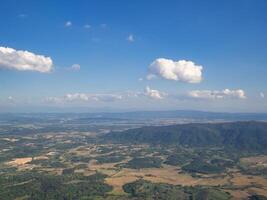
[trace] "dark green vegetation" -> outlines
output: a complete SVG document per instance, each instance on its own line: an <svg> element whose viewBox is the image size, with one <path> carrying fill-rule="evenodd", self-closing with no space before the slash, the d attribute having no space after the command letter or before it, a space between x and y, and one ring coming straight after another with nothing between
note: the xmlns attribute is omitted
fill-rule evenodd
<svg viewBox="0 0 267 200"><path fill-rule="evenodd" d="M30 164L41 165L39 166L46 167L59 168L63 168L67 166L61 162L57 161L59 160L54 159L50 159L48 160L34 160L30 162Z"/></svg>
<svg viewBox="0 0 267 200"><path fill-rule="evenodd" d="M146 168L159 168L161 165L162 160L160 158L154 157L146 157L144 158L134 158L127 163L119 166L121 166L121 167L137 169Z"/></svg>
<svg viewBox="0 0 267 200"><path fill-rule="evenodd" d="M251 195L249 198L249 200L267 200L267 197L261 196L263 195Z"/></svg>
<svg viewBox="0 0 267 200"><path fill-rule="evenodd" d="M100 164L107 163L112 163L119 162L125 159L125 157L123 156L110 155L106 156L101 156L94 158L98 161L96 162Z"/></svg>
<svg viewBox="0 0 267 200"><path fill-rule="evenodd" d="M73 119L60 119L56 116L51 115L48 120L36 115L31 125L32 119L23 117L9 124L4 118L0 124L0 199L26 199L60 199L64 200L93 199L124 200L151 199L230 199L229 191L250 191L255 188L262 192L258 194L256 189L249 193L251 199L264 199L263 192L267 188L264 180L258 181L257 177L267 178L266 156L267 148L267 123L259 122L243 122L212 124L191 124L135 128L147 122L134 121L128 124L130 120L102 118L96 119L84 116L77 116ZM236 184L231 180L243 176L249 177L253 183ZM27 163L18 164L19 158L28 159ZM189 186L197 180L203 183L196 186ZM218 177L226 180L217 183ZM259 156L257 162L251 159ZM130 184L129 181L140 179ZM241 163L243 156L247 159ZM183 187L178 184L188 185ZM109 134L107 130L112 130ZM118 189L117 184L121 184Z"/></svg>
<svg viewBox="0 0 267 200"><path fill-rule="evenodd" d="M41 173L33 172L27 172L25 173L18 173L14 175L2 175L0 178L0 199L8 200L12 200L19 197L24 197L25 199L36 200L46 200L55 199L59 200L74 199L81 199L86 197L88 199L92 199L98 196L103 197L107 192L111 191L112 187L104 183L105 176L101 174L96 174L88 177L76 175L66 175L58 176Z"/></svg>
<svg viewBox="0 0 267 200"><path fill-rule="evenodd" d="M195 160L186 165L181 168L185 171L187 171L193 173L219 173L223 172L225 168L216 164L209 163L199 159L195 159Z"/></svg>
<svg viewBox="0 0 267 200"><path fill-rule="evenodd" d="M168 156L165 162L165 164L176 166L180 166L185 164L191 161L193 160L191 159L194 159L189 156L185 154L179 153L180 154L175 154Z"/></svg>
<svg viewBox="0 0 267 200"><path fill-rule="evenodd" d="M227 193L220 190L216 188L206 187L184 187L171 185L167 184L153 183L147 181L141 180L140 180L130 183L129 183L123 186L124 191L130 194L132 196L130 197L135 197L139 199L151 200L155 199L162 200L174 200L178 199L183 200L225 200L230 199L231 196Z"/></svg>
<svg viewBox="0 0 267 200"><path fill-rule="evenodd" d="M243 122L208 124L188 124L167 126L157 127L147 127L132 129L122 132L114 132L105 136L106 141L111 140L117 142L143 143L154 144L180 145L194 147L223 147L236 150L242 151L266 153L267 151L267 123L263 122Z"/></svg>

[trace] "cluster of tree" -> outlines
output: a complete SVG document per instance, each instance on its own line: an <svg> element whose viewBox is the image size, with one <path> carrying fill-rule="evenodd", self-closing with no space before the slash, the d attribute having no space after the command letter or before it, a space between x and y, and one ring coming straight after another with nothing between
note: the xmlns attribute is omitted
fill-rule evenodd
<svg viewBox="0 0 267 200"><path fill-rule="evenodd" d="M151 200L155 199L160 200L177 200L175 199L186 200L227 200L231 198L230 194L213 187L196 186L194 187L185 187L166 184L160 183L154 183L147 181L141 179L131 183L125 184L123 187L124 191L134 198L147 200Z"/></svg>
<svg viewBox="0 0 267 200"><path fill-rule="evenodd" d="M109 155L107 156L99 156L94 158L98 161L96 162L100 164L105 163L112 163L119 162L125 159L125 156Z"/></svg>
<svg viewBox="0 0 267 200"><path fill-rule="evenodd" d="M82 176L77 174L73 174L69 175L71 171L67 171L66 175L61 176L57 176L41 173L34 172L22 173L18 173L15 175L1 176L0 181L0 199L11 200L18 198L23 198L31 200L45 200L50 199L65 200L76 199L89 198L94 199L97 197L104 197L106 193L112 190L112 187L104 183L105 176L101 174L97 174L89 176Z"/></svg>
<svg viewBox="0 0 267 200"><path fill-rule="evenodd" d="M29 163L32 164L39 165L43 167L59 168L63 168L67 166L66 165L58 160L54 159L42 159L38 160L33 160Z"/></svg>
<svg viewBox="0 0 267 200"><path fill-rule="evenodd" d="M148 168L157 168L161 167L161 164L162 160L160 158L156 157L141 157L139 158L134 158L127 163L121 165L122 167L135 169Z"/></svg>
<svg viewBox="0 0 267 200"><path fill-rule="evenodd" d="M219 173L223 172L225 168L222 166L215 164L210 163L202 160L200 159L195 159L195 160L186 165L182 167L182 170L187 171L191 173Z"/></svg>
<svg viewBox="0 0 267 200"><path fill-rule="evenodd" d="M103 140L123 143L140 143L159 144L180 145L194 147L217 147L219 146L241 151L267 153L267 123L250 121L250 122L215 123L197 124L188 124L154 127L153 126L140 128L127 130L122 132L112 132L104 136Z"/></svg>
<svg viewBox="0 0 267 200"><path fill-rule="evenodd" d="M177 166L181 166L187 163L192 161L195 157L190 154L187 154L177 153L175 154L169 155L164 163L170 165Z"/></svg>
<svg viewBox="0 0 267 200"><path fill-rule="evenodd" d="M249 198L249 200L267 200L267 197L261 196L263 195L251 195Z"/></svg>

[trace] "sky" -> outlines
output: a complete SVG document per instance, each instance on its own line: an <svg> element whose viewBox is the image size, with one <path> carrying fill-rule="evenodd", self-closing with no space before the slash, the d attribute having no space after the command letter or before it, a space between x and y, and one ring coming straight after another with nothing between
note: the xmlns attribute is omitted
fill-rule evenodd
<svg viewBox="0 0 267 200"><path fill-rule="evenodd" d="M267 112L267 0L205 0L201 1L193 0L89 0L71 0L67 1L59 0L0 0L0 112L111 112L146 110L196 110L230 112Z"/></svg>

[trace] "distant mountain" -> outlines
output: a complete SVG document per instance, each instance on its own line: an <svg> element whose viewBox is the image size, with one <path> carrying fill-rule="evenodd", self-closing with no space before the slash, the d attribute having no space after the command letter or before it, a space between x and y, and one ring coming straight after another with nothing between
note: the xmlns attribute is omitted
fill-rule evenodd
<svg viewBox="0 0 267 200"><path fill-rule="evenodd" d="M215 147L222 146L242 150L248 151L267 152L267 122L262 122L250 121L248 122L217 123L198 123L177 125L165 126L153 126L134 129L127 130L122 132L112 132L104 136L104 140L108 141L139 143L162 144L173 144L190 146L195 147Z"/></svg>
<svg viewBox="0 0 267 200"><path fill-rule="evenodd" d="M102 118L100 117L109 118L113 118L134 119L156 119L163 118L161 119L172 118L191 119L212 120L224 120L235 121L240 120L238 121L249 120L266 120L267 122L267 113L235 113L213 112L200 111L188 110L175 110L173 111L147 111L125 112L121 112L115 113L117 112L107 113L85 113L81 114L84 116L91 117L95 117Z"/></svg>
<svg viewBox="0 0 267 200"><path fill-rule="evenodd" d="M96 118L100 120L104 118L111 120L112 119L179 119L177 118L184 119L198 119L203 121L208 120L224 120L231 121L258 120L267 121L267 113L235 113L213 112L200 111L188 110L175 110L171 111L147 111L125 112L100 112L84 113L86 112L80 113L0 113L0 121L10 121L15 120L15 121L19 120L23 121L23 120L27 121L36 120L54 120L65 119L67 118L72 120L76 120L80 119L83 120L87 119L92 120L90 119Z"/></svg>

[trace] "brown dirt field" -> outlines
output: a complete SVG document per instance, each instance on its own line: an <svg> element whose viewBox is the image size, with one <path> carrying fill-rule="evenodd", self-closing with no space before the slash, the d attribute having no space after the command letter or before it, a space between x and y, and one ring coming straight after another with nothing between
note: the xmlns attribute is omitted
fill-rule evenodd
<svg viewBox="0 0 267 200"><path fill-rule="evenodd" d="M7 162L8 165L17 166L21 165L25 165L27 163L32 161L32 158L30 157L26 157L24 158L18 158L14 159L11 161Z"/></svg>
<svg viewBox="0 0 267 200"><path fill-rule="evenodd" d="M127 162L131 159L129 158L121 162L113 163L108 163L98 164L96 160L91 160L88 165L88 169L84 169L83 175L92 175L98 171L109 176L105 180L106 183L114 187L112 193L120 194L124 193L122 187L125 184L142 178L149 181L157 183L166 183L176 185L192 186L197 185L208 185L212 186L223 185L228 185L232 183L234 186L239 187L249 186L251 188L244 190L239 189L233 190L224 190L230 192L234 199L243 199L247 197L252 193L256 193L261 194L267 196L267 180L262 177L258 176L250 176L241 174L237 169L231 169L226 173L230 173L232 176L225 174L220 174L223 176L219 176L215 174L211 175L205 175L201 174L200 177L194 178L190 174L184 173L178 173L181 172L180 168L168 165L164 165L160 168L136 169L119 168L115 165ZM73 153L77 155L90 155L90 157L107 155L118 151L118 149L102 154L98 152L99 146L95 145L86 146L75 148L69 151L69 153ZM252 163L263 163L267 160L267 156L259 156L257 157L244 158L241 162ZM137 145L131 148L137 150L140 148L145 148ZM125 150L124 146L117 147L118 148ZM258 186L256 185L264 187L262 188L255 188ZM107 145L100 145L103 146L109 146Z"/></svg>
<svg viewBox="0 0 267 200"><path fill-rule="evenodd" d="M223 190L230 193L233 197L232 199L235 200L246 200L251 194L255 194L255 193L260 195L267 196L267 187L261 189L259 188L250 188L246 190Z"/></svg>
<svg viewBox="0 0 267 200"><path fill-rule="evenodd" d="M45 155L50 156L52 156L57 154L57 152L49 152Z"/></svg>
<svg viewBox="0 0 267 200"><path fill-rule="evenodd" d="M117 167L114 167L118 164L126 163L130 160L132 159L130 158L128 158L119 162L109 163L105 163L99 164L98 165L97 160L91 160L89 163L89 168L92 169L96 170L99 169L109 169L114 168L112 169L117 169Z"/></svg>
<svg viewBox="0 0 267 200"><path fill-rule="evenodd" d="M83 169L78 169L74 170L74 173L84 173L86 171Z"/></svg>
<svg viewBox="0 0 267 200"><path fill-rule="evenodd" d="M267 156L265 155L261 156L251 157L242 158L240 161L242 162L240 163L256 164L261 164L266 163L267 165Z"/></svg>
<svg viewBox="0 0 267 200"><path fill-rule="evenodd" d="M188 185L186 186L193 185L223 185L228 183L228 177L223 178L193 178L191 175L187 174L179 174L179 168L178 168L171 166L165 165L161 168L157 168L139 169L140 170L134 169L129 169L123 168L122 170L115 174L107 178L106 177L106 182L114 187L114 191L117 192L122 192L122 186L127 183L131 182L140 178L142 178L149 181L157 183L166 183L176 185Z"/></svg>
<svg viewBox="0 0 267 200"><path fill-rule="evenodd" d="M233 174L234 177L231 180L232 183L237 186L245 186L252 185L250 186L256 185L254 184L265 186L263 187L267 186L267 179L262 178L264 177L258 176L253 176L243 175L239 173Z"/></svg>
<svg viewBox="0 0 267 200"><path fill-rule="evenodd" d="M105 179L107 184L111 184L114 188L113 192L119 193L123 192L122 186L127 183L134 181L140 178L153 182L158 183L166 183L176 185L192 186L197 185L208 185L213 186L230 184L230 182L237 186L243 187L244 186L249 186L253 187L253 188L248 189L244 191L238 190L228 190L234 197L234 199L241 199L248 196L252 192L260 194L267 196L267 180L262 177L258 176L251 176L243 175L240 173L234 173L232 179L228 174L223 177L218 177L210 175L200 178L193 178L190 174L182 173L177 173L181 170L178 168L173 166L165 165L161 168L134 169L123 168L119 172L117 168L117 173L113 173L116 172L116 167L114 170L114 164L104 164L94 168L95 170L99 170L103 172L109 176L109 177ZM254 188L255 184L264 187L262 188ZM97 166L96 164L92 166Z"/></svg>
<svg viewBox="0 0 267 200"><path fill-rule="evenodd" d="M114 165L118 163L109 163L97 164L97 161L95 160L91 160L89 163L89 168L92 170L107 169L115 169Z"/></svg>
<svg viewBox="0 0 267 200"><path fill-rule="evenodd" d="M267 184L266 187L260 188L250 188L248 191L251 193L256 193L260 195L266 196L267 198Z"/></svg>
<svg viewBox="0 0 267 200"><path fill-rule="evenodd" d="M113 186L113 192L118 193L124 193L123 189L122 188L123 185L127 183L132 182L138 179L136 176L126 176L122 177L110 177L105 179L105 182L110 185Z"/></svg>
<svg viewBox="0 0 267 200"><path fill-rule="evenodd" d="M38 156L33 158L35 159L33 160L45 160L50 159L46 156Z"/></svg>
<svg viewBox="0 0 267 200"><path fill-rule="evenodd" d="M233 197L233 199L241 200L242 199L247 199L248 196L255 193L258 194L262 195L267 196L267 179L262 178L264 177L257 176L253 176L243 175L239 173L234 173L233 175L234 177L230 180L234 185L238 187L238 186L242 187L246 186L250 186L250 188L243 190L224 190L230 192ZM260 186L260 188L252 187L256 185Z"/></svg>
<svg viewBox="0 0 267 200"><path fill-rule="evenodd" d="M233 196L232 199L235 200L242 200L247 199L247 198L249 195L248 191L236 190L225 190L223 191L228 192Z"/></svg>
<svg viewBox="0 0 267 200"><path fill-rule="evenodd" d="M88 176L93 175L97 172L95 171L85 170L83 174L84 176Z"/></svg>

